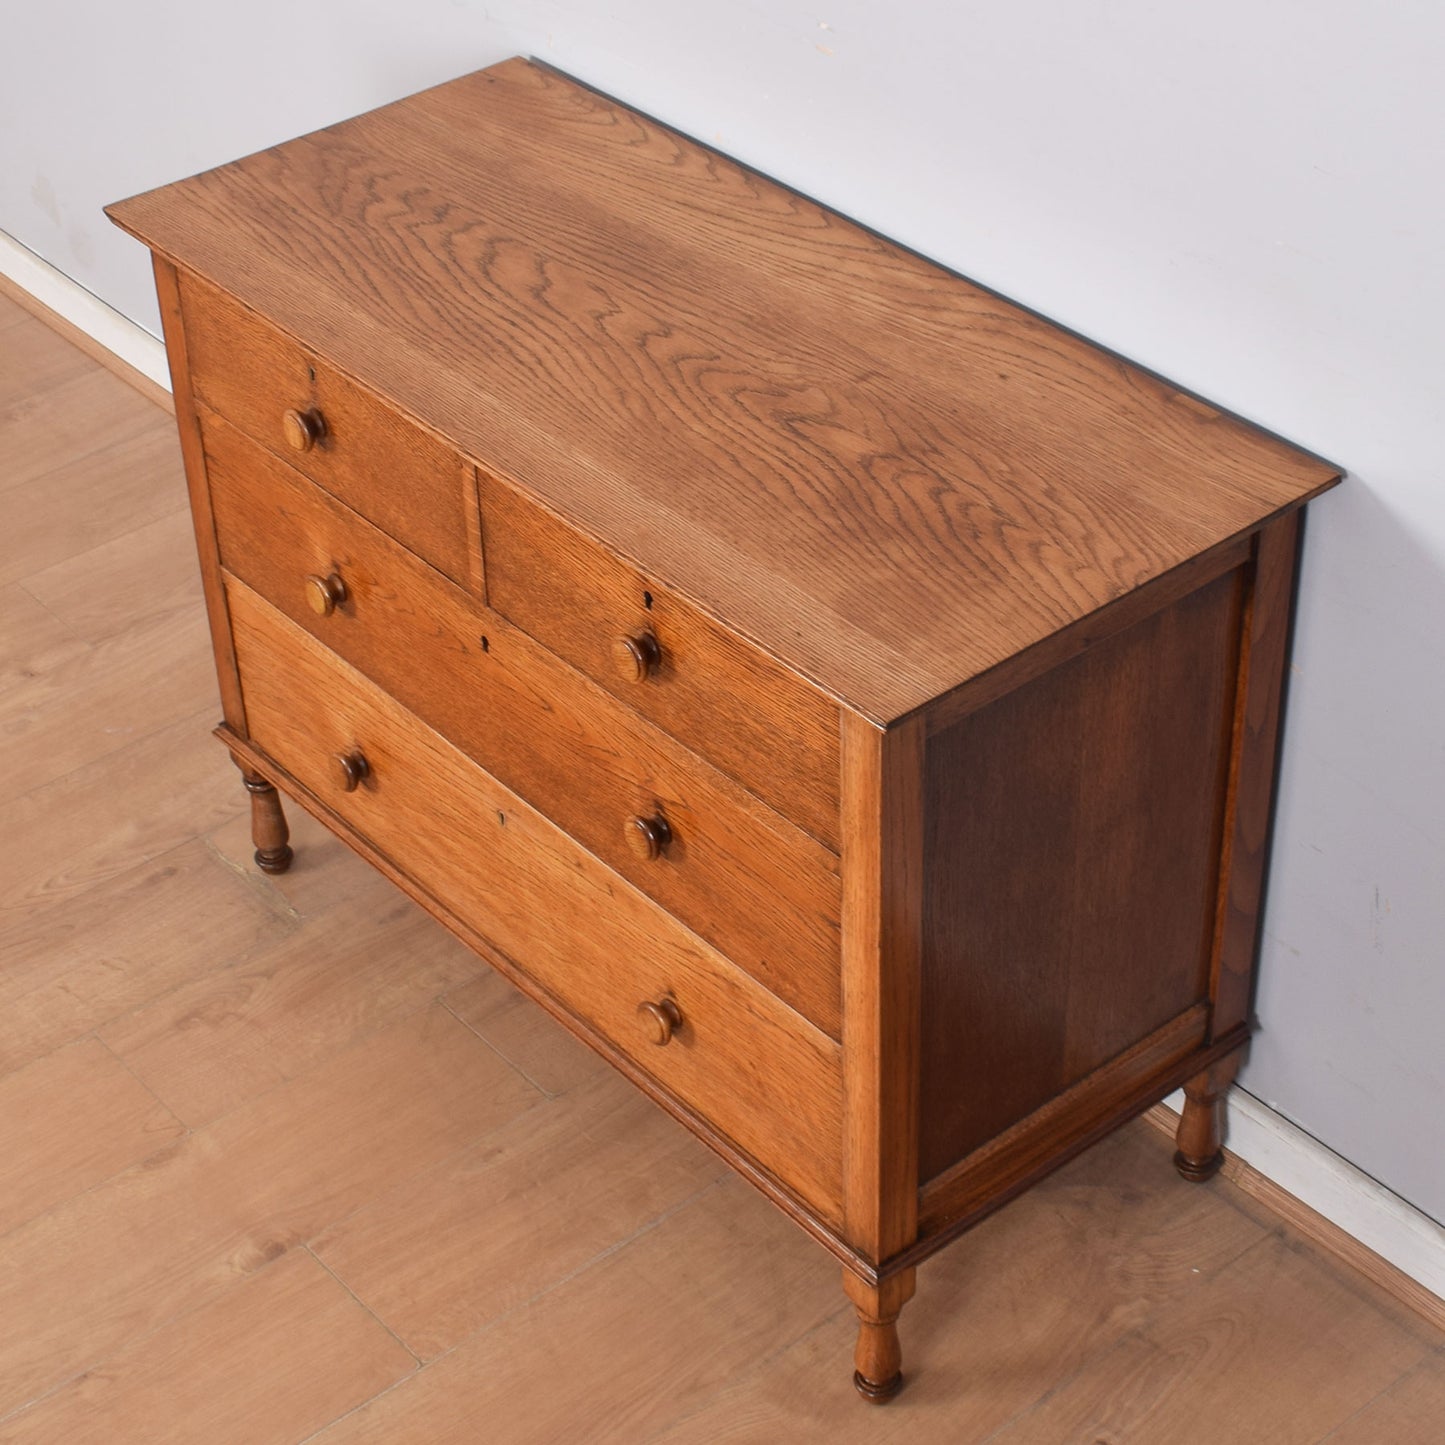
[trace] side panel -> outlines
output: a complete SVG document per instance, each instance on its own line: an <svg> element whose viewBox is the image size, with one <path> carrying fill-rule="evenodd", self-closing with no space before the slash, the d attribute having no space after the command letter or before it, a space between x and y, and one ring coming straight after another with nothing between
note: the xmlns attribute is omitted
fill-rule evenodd
<svg viewBox="0 0 1445 1445"><path fill-rule="evenodd" d="M1228 573L930 737L925 762L925 878L921 970L920 1182L930 1180L1183 1015L1195 1019L1202 1044L1214 942L1246 568Z"/></svg>

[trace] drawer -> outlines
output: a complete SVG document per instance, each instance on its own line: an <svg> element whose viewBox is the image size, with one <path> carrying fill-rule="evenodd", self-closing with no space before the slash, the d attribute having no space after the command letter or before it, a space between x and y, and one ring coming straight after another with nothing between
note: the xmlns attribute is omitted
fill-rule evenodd
<svg viewBox="0 0 1445 1445"><path fill-rule="evenodd" d="M821 691L479 467L477 475L489 604L645 716L710 760L836 851L838 844L839 754L840 719L837 704ZM637 641L654 655L639 668Z"/></svg>
<svg viewBox="0 0 1445 1445"><path fill-rule="evenodd" d="M494 613L480 606L377 529L329 498L214 415L202 415L203 434L222 565L364 673L597 855L835 1038L840 1030L839 859L831 851ZM309 579L340 578L346 596L329 610Z"/></svg>
<svg viewBox="0 0 1445 1445"><path fill-rule="evenodd" d="M476 538L474 477L450 447L234 300L188 274L182 274L181 291L191 381L198 398L261 445L283 456L303 473L460 584L480 583L480 541ZM296 417L313 418L310 428L296 426Z"/></svg>
<svg viewBox="0 0 1445 1445"><path fill-rule="evenodd" d="M835 1043L600 863L490 775L241 584L226 584L252 741L438 903L493 944L551 995L835 1224L839 1217L842 1133L841 1053ZM662 1047L650 1006L677 1011L670 1039ZM351 784L364 755L365 773Z"/></svg>

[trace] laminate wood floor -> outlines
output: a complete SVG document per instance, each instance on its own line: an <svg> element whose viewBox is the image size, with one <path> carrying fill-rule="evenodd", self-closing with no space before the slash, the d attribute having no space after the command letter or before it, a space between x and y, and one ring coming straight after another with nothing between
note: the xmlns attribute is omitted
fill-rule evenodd
<svg viewBox="0 0 1445 1445"><path fill-rule="evenodd" d="M854 1325L831 1260L692 1139L293 807L296 864L279 880L253 868L239 776L208 732L219 713L171 418L0 294L0 1442L213 1445L367 1442L911 1442L1433 1445L1445 1440L1445 1339L1222 1180L1201 1189L1174 1176L1167 1139L1142 1123L1122 1130L921 1269L918 1297L902 1317L909 1387L881 1411L859 1403L849 1383Z"/></svg>

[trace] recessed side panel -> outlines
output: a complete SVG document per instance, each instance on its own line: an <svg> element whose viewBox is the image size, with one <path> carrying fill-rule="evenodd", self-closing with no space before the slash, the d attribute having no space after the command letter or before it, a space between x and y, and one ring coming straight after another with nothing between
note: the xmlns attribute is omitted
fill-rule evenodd
<svg viewBox="0 0 1445 1445"><path fill-rule="evenodd" d="M923 931L920 1180L928 1181L1207 997L1239 641L1243 571L1232 571L930 738L926 758L926 863Z"/></svg>

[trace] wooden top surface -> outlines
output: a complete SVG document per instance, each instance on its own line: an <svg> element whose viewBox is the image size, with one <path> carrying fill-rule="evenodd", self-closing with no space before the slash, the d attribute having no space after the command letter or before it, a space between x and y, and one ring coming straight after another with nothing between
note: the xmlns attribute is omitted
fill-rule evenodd
<svg viewBox="0 0 1445 1445"><path fill-rule="evenodd" d="M158 251L218 284L458 445L876 722L890 722L1167 570L1333 483L1337 469L1183 395L1153 376L552 71L516 59L109 209L114 220Z"/></svg>

